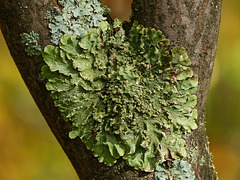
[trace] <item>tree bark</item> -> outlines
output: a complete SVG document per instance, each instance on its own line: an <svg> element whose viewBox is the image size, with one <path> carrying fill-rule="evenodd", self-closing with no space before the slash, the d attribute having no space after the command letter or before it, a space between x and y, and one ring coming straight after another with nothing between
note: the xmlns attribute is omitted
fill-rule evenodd
<svg viewBox="0 0 240 180"><path fill-rule="evenodd" d="M137 21L147 27L153 27L161 30L166 37L176 46L180 46L185 47L192 62L193 71L199 76L199 85L197 93L198 101L197 107L198 113L198 129L194 131L187 141L187 149L189 153L188 160L195 172L196 179L216 179L216 173L212 164L205 127L205 106L211 78L217 46L220 21L222 0L133 0L132 7L132 21ZM54 1L46 0L0 0L0 26L11 54L20 72L23 79L46 121L73 165L78 175L82 180L99 179L109 180L114 179L154 179L154 173L147 173L136 171L126 165L123 160L119 160L114 166L110 167L98 162L98 161L79 139L70 139L68 134L71 130L71 124L65 122L54 104L49 92L46 90L45 86L39 79L41 68L44 64L41 56L27 56L24 45L21 41L20 34L26 32L34 31L40 34L40 45L44 47L50 43L50 35L46 20L44 18L46 11L51 9L54 5ZM191 156L192 151L191 146L196 146L197 152L195 157Z"/></svg>

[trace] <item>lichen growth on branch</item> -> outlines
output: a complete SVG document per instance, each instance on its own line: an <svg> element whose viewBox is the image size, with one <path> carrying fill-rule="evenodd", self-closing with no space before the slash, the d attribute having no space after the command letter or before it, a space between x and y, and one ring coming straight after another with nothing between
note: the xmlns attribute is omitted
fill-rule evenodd
<svg viewBox="0 0 240 180"><path fill-rule="evenodd" d="M166 164L161 162L156 168L155 177L156 180L194 180L195 178L195 174L193 170L191 170L191 166L188 162L181 160L173 160L175 161L171 162L170 167Z"/></svg>
<svg viewBox="0 0 240 180"><path fill-rule="evenodd" d="M47 46L42 55L47 65L42 68L42 74L48 81L45 86L50 91L55 103L65 120L72 122L73 129L70 133L70 138L79 137L100 161L112 166L121 156L131 166L138 170L149 172L154 170L160 158L162 162L169 160L174 160L186 157L185 141L181 136L197 128L195 121L197 117L195 92L197 88L198 80L190 68L190 61L184 48L170 46L169 40L165 38L161 31L150 28L145 28L135 22L127 34L122 27L122 22L116 18L113 24L109 24L105 21L101 22L99 27L85 32L85 36L81 40L75 35L63 35L59 47Z"/></svg>
<svg viewBox="0 0 240 180"><path fill-rule="evenodd" d="M43 51L41 46L40 46L38 42L39 38L39 34L34 32L35 31L30 32L29 34L25 33L20 34L21 39L24 44L27 48L26 47L25 51L27 54L27 55L31 56L36 55L40 55L42 52Z"/></svg>
<svg viewBox="0 0 240 180"><path fill-rule="evenodd" d="M58 1L59 5L63 8L61 10L56 7L51 11L48 11L46 14L45 19L49 20L49 27L51 30L51 39L52 43L58 45L60 41L61 37L62 37L66 34L73 35L73 34L79 36L80 38L84 37L86 29L87 30L91 31L94 27L95 28L99 27L100 22L106 20L106 17L104 17L104 14L107 14L109 10L104 6L102 4L99 0L60 0Z"/></svg>

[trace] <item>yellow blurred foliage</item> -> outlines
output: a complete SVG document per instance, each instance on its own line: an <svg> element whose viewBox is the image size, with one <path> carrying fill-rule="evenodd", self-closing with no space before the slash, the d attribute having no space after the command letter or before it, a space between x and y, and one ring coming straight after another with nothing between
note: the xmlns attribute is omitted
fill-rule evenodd
<svg viewBox="0 0 240 180"><path fill-rule="evenodd" d="M217 168L219 178L221 179L219 180L238 180L239 178L239 172L240 166L239 162L240 156L239 152L235 149L233 149L224 143L223 143L219 141L216 143L214 143L214 148L212 148L212 152L214 155L214 156L213 160Z"/></svg>
<svg viewBox="0 0 240 180"><path fill-rule="evenodd" d="M131 12L131 8L130 8L132 0L102 0L103 3L107 5L107 7L109 7L110 8L112 12L111 14L112 18L118 18L124 20L129 20L129 19Z"/></svg>

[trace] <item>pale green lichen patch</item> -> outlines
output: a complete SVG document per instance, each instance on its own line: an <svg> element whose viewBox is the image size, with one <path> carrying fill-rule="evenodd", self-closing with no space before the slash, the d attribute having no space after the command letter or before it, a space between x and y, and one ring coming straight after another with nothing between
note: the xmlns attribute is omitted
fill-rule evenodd
<svg viewBox="0 0 240 180"><path fill-rule="evenodd" d="M40 55L42 52L43 51L41 47L38 42L39 38L39 34L34 32L35 31L33 31L28 34L26 33L20 34L22 42L24 43L27 48L26 47L25 51L27 54L27 55L31 56L36 55Z"/></svg>
<svg viewBox="0 0 240 180"><path fill-rule="evenodd" d="M156 168L155 177L156 180L193 180L195 179L195 175L193 170L191 170L191 166L188 162L181 160L173 160L175 161L171 162L170 167L166 164L164 164L160 163Z"/></svg>
<svg viewBox="0 0 240 180"><path fill-rule="evenodd" d="M103 6L101 2L98 1L100 0L59 0L58 2L61 7L62 5L62 10L60 11L56 6L52 12L48 11L45 16L45 20L46 19L50 20L49 27L51 31L51 40L54 44L58 45L60 41L60 38L64 36L64 34L75 35L79 36L81 38L85 35L85 31L88 30L99 27L101 21L106 20L106 19L107 18L103 15L107 13L107 8Z"/></svg>
<svg viewBox="0 0 240 180"><path fill-rule="evenodd" d="M171 48L169 40L165 38L161 31L144 27L134 22L127 36L120 20L116 19L112 25L103 21L98 28L91 31L86 31L84 38L80 39L75 36L65 35L61 40L59 47L47 46L42 55L47 65L42 68L42 75L48 79L46 86L51 92L56 105L65 119L72 122L73 131L69 133L70 138L79 137L100 161L112 166L121 156L131 166L136 169L148 172L154 170L160 158L162 162L186 157L185 142L181 135L197 128L195 121L197 117L197 112L194 108L196 104L196 96L192 94L196 92L198 82L190 67L190 61L184 48L178 47Z"/></svg>
<svg viewBox="0 0 240 180"><path fill-rule="evenodd" d="M187 154L188 154L188 158L191 160L191 164L193 164L197 163L197 162L199 158L199 152L198 147L194 141L192 139L191 144L191 145Z"/></svg>
<svg viewBox="0 0 240 180"><path fill-rule="evenodd" d="M205 156L203 155L200 160L199 163L200 166L204 166L206 162Z"/></svg>

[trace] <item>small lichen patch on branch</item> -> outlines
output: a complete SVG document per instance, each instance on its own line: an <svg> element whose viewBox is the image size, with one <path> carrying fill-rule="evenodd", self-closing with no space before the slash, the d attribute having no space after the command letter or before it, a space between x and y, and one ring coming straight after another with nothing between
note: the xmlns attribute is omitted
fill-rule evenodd
<svg viewBox="0 0 240 180"><path fill-rule="evenodd" d="M188 133L197 128L195 121L197 117L195 92L197 88L198 80L189 67L191 63L184 48L170 46L169 40L165 38L161 31L150 28L145 28L135 22L127 34L122 27L122 21L115 19L112 25L103 20L99 27L85 32L85 36L81 39L74 35L64 35L58 47L47 46L42 55L47 65L42 68L42 74L48 81L45 86L50 91L56 106L67 121L71 121L73 129L69 134L70 138L79 137L101 162L111 166L121 157L126 160L127 164L138 170L149 172L154 170L159 160L163 162L179 159L186 157L185 142L181 135Z"/></svg>
<svg viewBox="0 0 240 180"><path fill-rule="evenodd" d="M84 37L85 33L86 30L90 31L91 29L99 27L100 21L106 20L106 17L103 16L108 12L107 8L103 6L99 0L59 0L58 2L59 6L54 8L51 12L49 11L45 14L45 19L49 20L49 27L51 31L51 36L52 40L51 40L54 44L58 45L60 41L60 38L64 36L65 34L74 35L72 34L79 36L80 38ZM62 9L60 10L59 8L61 5Z"/></svg>
<svg viewBox="0 0 240 180"><path fill-rule="evenodd" d="M191 144L191 145L188 152L188 157L191 161L191 165L192 164L198 163L197 162L199 158L199 152L198 147L194 141L192 139Z"/></svg>
<svg viewBox="0 0 240 180"><path fill-rule="evenodd" d="M204 166L206 162L205 156L203 155L200 160L199 163L200 166Z"/></svg>
<svg viewBox="0 0 240 180"><path fill-rule="evenodd" d="M35 31L33 31L28 34L26 33L20 34L21 38L22 41L27 48L25 50L27 54L27 55L31 56L36 55L40 55L42 52L43 51L41 47L38 42L39 38L39 34L34 32Z"/></svg>
<svg viewBox="0 0 240 180"><path fill-rule="evenodd" d="M25 5L19 2L18 3L20 9L28 9L28 6ZM24 11L25 10L23 10L23 11Z"/></svg>
<svg viewBox="0 0 240 180"><path fill-rule="evenodd" d="M193 170L191 170L191 166L188 162L181 160L175 160L169 164L161 163L156 167L155 178L157 180L173 180L171 179L178 180L193 180L195 179L195 175ZM170 168L169 166L170 164Z"/></svg>

